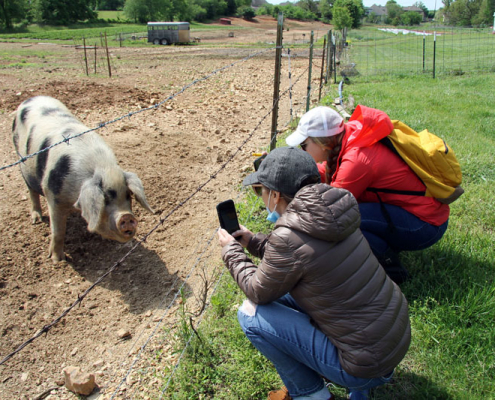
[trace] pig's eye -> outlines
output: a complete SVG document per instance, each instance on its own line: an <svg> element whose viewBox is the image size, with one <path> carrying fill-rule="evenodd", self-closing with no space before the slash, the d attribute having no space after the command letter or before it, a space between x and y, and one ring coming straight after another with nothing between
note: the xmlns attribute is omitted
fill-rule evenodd
<svg viewBox="0 0 495 400"><path fill-rule="evenodd" d="M131 192L129 191L127 191L126 195L126 199L129 200L131 199Z"/></svg>
<svg viewBox="0 0 495 400"><path fill-rule="evenodd" d="M109 189L111 190L107 190L104 195L105 203L105 205L109 205L111 201L115 199L117 196L117 194L115 190Z"/></svg>

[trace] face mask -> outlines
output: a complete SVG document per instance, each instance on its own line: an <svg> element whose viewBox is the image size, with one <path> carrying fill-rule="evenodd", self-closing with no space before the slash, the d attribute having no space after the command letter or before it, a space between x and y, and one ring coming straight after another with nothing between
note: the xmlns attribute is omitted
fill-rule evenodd
<svg viewBox="0 0 495 400"><path fill-rule="evenodd" d="M277 211L276 213L276 208L278 204L276 204L275 208L273 211L273 212L269 210L268 206L266 206L266 211L267 209L268 214L267 218L266 218L269 222L274 223L280 218L280 215ZM268 200L268 204L270 204L271 194L271 189L270 191Z"/></svg>

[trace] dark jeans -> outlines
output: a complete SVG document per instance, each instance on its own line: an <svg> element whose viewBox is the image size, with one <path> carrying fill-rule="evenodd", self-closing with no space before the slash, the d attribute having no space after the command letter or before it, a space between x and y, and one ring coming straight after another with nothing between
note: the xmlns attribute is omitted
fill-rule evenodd
<svg viewBox="0 0 495 400"><path fill-rule="evenodd" d="M384 377L372 378L359 378L351 375L344 371L339 361L339 352L326 335L314 326L309 317L298 305L291 296L288 294L273 302L263 305L253 306L257 310L249 316L246 312L245 304L238 310L238 319L243 331L256 348L273 363L290 394L293 397L310 395L324 388L323 376L334 383L349 388L351 398L357 400L366 399L369 389L389 382L393 374L391 373ZM363 335L363 341L362 352L366 351L366 339Z"/></svg>
<svg viewBox="0 0 495 400"><path fill-rule="evenodd" d="M448 225L448 220L443 224L439 226L435 226L423 221L417 217L400 207L388 204L384 204L393 224L393 230L389 225L379 203L360 203L359 206L361 214L361 229L363 234L367 239L374 254L380 260L393 250L395 252L421 250L427 248L436 243L442 237L446 230Z"/></svg>

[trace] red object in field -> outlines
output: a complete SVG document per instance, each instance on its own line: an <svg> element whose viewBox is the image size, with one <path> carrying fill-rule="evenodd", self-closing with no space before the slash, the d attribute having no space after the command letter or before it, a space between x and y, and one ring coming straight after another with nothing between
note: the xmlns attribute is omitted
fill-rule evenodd
<svg viewBox="0 0 495 400"><path fill-rule="evenodd" d="M226 18L220 18L220 23L222 24L231 25L231 20Z"/></svg>

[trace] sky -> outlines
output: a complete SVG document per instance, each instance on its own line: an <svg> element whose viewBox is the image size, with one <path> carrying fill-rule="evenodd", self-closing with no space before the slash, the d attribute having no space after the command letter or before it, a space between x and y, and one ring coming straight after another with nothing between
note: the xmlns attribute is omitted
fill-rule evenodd
<svg viewBox="0 0 495 400"><path fill-rule="evenodd" d="M444 6L441 0L422 0L423 4L430 10L432 11L440 8ZM366 7L372 6L373 4L386 6L385 5L388 0L363 0L363 5ZM407 6L411 6L418 0L396 0L397 3L403 7ZM268 3L273 4L279 4L288 1L288 0L271 0L267 0ZM289 1L295 2L297 0L290 0Z"/></svg>

